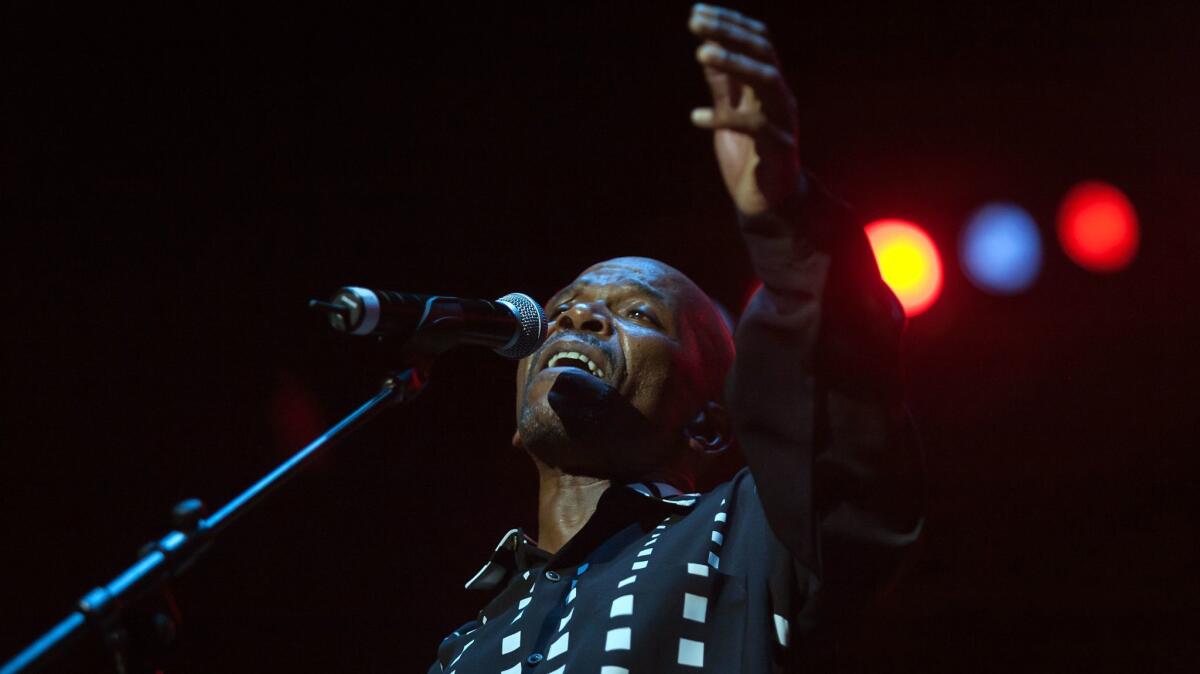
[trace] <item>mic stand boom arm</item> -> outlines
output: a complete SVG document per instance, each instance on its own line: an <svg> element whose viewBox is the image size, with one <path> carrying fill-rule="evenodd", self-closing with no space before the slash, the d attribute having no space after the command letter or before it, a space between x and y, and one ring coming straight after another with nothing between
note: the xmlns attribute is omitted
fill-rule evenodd
<svg viewBox="0 0 1200 674"><path fill-rule="evenodd" d="M66 650L69 645L80 640L90 626L101 631L114 651L118 669L125 670L119 644L122 640L113 636L121 630L121 613L126 606L184 572L225 527L247 512L295 475L324 449L336 445L386 408L412 400L420 393L426 382L425 374L414 367L387 377L381 389L375 396L226 504L211 517L201 519L202 505L196 500L185 501L175 508L175 529L149 547L140 559L110 582L87 593L78 603L76 610L0 668L0 674L11 674L32 671Z"/></svg>

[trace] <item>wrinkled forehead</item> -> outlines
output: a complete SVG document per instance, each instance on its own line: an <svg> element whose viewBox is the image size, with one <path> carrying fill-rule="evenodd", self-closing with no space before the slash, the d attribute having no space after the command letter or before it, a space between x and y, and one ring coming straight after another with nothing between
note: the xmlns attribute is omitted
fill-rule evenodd
<svg viewBox="0 0 1200 674"><path fill-rule="evenodd" d="M557 298L574 290L589 288L599 291L606 290L632 290L651 296L673 309L689 307L703 294L695 284L682 273L666 264L649 258L626 257L610 260L593 265L580 274L573 282L556 294Z"/></svg>

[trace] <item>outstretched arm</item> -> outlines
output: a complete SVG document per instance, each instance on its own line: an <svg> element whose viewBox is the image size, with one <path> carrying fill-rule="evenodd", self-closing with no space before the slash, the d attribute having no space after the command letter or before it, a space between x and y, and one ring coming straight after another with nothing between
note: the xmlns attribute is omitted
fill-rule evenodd
<svg viewBox="0 0 1200 674"><path fill-rule="evenodd" d="M737 359L727 388L736 435L747 457L771 529L798 563L816 575L832 604L859 604L862 597L838 596L868 591L891 575L900 556L915 540L920 527L919 461L901 402L899 352L903 314L891 291L883 284L864 235L842 208L805 178L798 158L796 103L783 78L764 24L726 9L697 4L688 25L703 41L696 54L712 93L713 106L692 111L693 124L714 131L714 145L722 177L735 204L750 257L763 286L750 303L737 330Z"/></svg>
<svg viewBox="0 0 1200 674"><path fill-rule="evenodd" d="M689 23L690 30L705 41L695 52L713 97L712 106L692 110L693 125L713 130L714 147L724 182L740 213L749 216L756 216L777 208L803 189L796 140L796 103L782 76L773 48L767 37L765 24L728 9L698 4L694 7Z"/></svg>

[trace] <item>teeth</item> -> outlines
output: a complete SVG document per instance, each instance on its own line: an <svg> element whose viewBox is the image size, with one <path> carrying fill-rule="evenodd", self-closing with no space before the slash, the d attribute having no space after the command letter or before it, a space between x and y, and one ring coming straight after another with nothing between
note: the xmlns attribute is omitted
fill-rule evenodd
<svg viewBox="0 0 1200 674"><path fill-rule="evenodd" d="M604 372L592 361L586 356L577 352L570 351L566 352L561 352L552 356L546 367L555 367L558 362L562 359L575 359L584 363L587 367L590 373L599 378L603 378Z"/></svg>

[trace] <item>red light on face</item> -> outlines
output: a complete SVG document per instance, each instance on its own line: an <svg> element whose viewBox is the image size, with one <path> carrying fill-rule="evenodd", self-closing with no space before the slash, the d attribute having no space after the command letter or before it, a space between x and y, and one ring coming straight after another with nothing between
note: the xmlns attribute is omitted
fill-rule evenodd
<svg viewBox="0 0 1200 674"><path fill-rule="evenodd" d="M919 226L907 221L895 219L876 220L866 226L865 230L883 279L898 297L908 317L915 316L925 311L937 300L942 288L943 274L940 256L932 240Z"/></svg>
<svg viewBox="0 0 1200 674"><path fill-rule="evenodd" d="M1093 271L1104 272L1116 271L1126 266L1135 255L1139 241L1139 228L1136 214L1128 198L1117 188L1102 182L1084 182L1072 188L1064 198L1058 214L1058 231L1060 242L1068 256L1080 266Z"/></svg>

